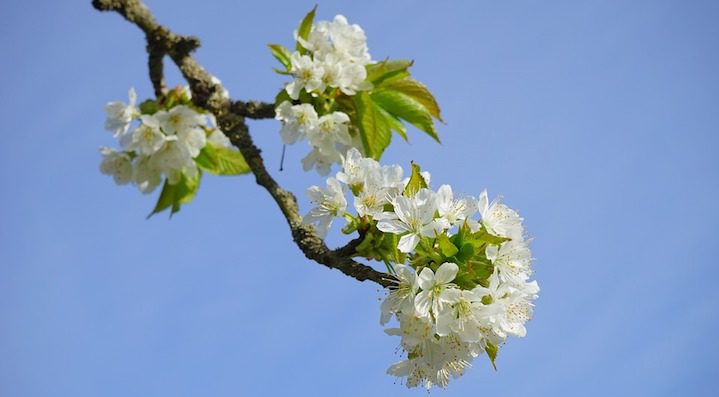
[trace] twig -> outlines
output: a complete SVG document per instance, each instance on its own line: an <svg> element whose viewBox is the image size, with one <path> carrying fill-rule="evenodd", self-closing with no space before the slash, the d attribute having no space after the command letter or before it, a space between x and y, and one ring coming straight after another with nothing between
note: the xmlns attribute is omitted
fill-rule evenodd
<svg viewBox="0 0 719 397"><path fill-rule="evenodd" d="M333 251L328 248L322 239L318 237L313 227L303 224L295 196L281 187L266 170L260 150L254 145L244 118L274 118L274 107L270 104L253 101L248 102L232 101L222 95L224 89L190 54L201 45L196 37L178 35L157 23L150 11L140 0L93 0L92 5L100 11L115 11L137 26L145 33L148 44L147 48L149 57L150 77L156 92L163 92L164 86L162 68L162 59L166 53L178 67L190 86L193 102L198 106L214 114L220 128L240 151L249 165L257 183L268 191L277 204L287 221L294 240L306 257L330 268L338 269L345 274L360 281L370 280L384 287L389 287L396 283L391 275L376 271L371 267L353 260L354 249L359 242L353 240L345 246Z"/></svg>

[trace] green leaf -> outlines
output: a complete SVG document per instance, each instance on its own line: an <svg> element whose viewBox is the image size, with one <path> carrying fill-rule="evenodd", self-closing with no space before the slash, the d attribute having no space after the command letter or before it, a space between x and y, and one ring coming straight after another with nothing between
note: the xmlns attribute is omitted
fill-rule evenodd
<svg viewBox="0 0 719 397"><path fill-rule="evenodd" d="M497 345L492 344L491 342L487 342L487 345L485 349L495 371L497 370L496 363L495 363L498 352L499 349Z"/></svg>
<svg viewBox="0 0 719 397"><path fill-rule="evenodd" d="M388 112L380 107L378 107L381 115L384 119L385 123L389 126L390 129L396 131L405 141L409 141L408 140L406 132L406 129L404 125L400 120L400 119L393 115Z"/></svg>
<svg viewBox="0 0 719 397"><path fill-rule="evenodd" d="M381 62L366 65L367 76L366 80L373 84L374 87L380 87L385 82L403 78L409 76L408 68L415 62L411 60L385 60Z"/></svg>
<svg viewBox="0 0 719 397"><path fill-rule="evenodd" d="M443 233L438 235L436 239L443 256L447 258L452 257L459 252L459 249L451 242L446 234Z"/></svg>
<svg viewBox="0 0 719 397"><path fill-rule="evenodd" d="M311 30L317 7L317 5L315 5L310 12L308 12L301 22L298 28L297 33L298 37L306 40L308 37ZM302 46L298 39L296 46L296 50L304 54L307 50Z"/></svg>
<svg viewBox="0 0 719 397"><path fill-rule="evenodd" d="M471 244L463 244L459 250L457 254L455 254L455 258L458 263L463 263L470 259L474 255L475 251L473 245Z"/></svg>
<svg viewBox="0 0 719 397"><path fill-rule="evenodd" d="M381 87L384 89L400 92L412 98L423 106L432 116L440 121L443 121L440 114L440 108L435 98L426 86L420 82L411 78L407 78L403 79L399 79L388 82Z"/></svg>
<svg viewBox="0 0 719 397"><path fill-rule="evenodd" d="M251 169L240 152L230 148L222 146L218 146L208 142L197 157L195 159L196 164L202 169L214 175L238 175L248 173Z"/></svg>
<svg viewBox="0 0 719 397"><path fill-rule="evenodd" d="M272 68L272 70L276 73L281 75L292 76L292 73L288 71L281 70L276 68Z"/></svg>
<svg viewBox="0 0 719 397"><path fill-rule="evenodd" d="M511 238L492 235L492 234L488 232L483 225L480 230L474 233L473 237L477 240L486 243L486 244L499 245L507 241L511 240Z"/></svg>
<svg viewBox="0 0 719 397"><path fill-rule="evenodd" d="M471 278L471 280L477 283L480 281L488 279L493 273L494 267L490 260L483 256L475 255L473 258L465 262L465 267L466 271Z"/></svg>
<svg viewBox="0 0 719 397"><path fill-rule="evenodd" d="M177 184L171 185L166 179L156 205L152 212L148 216L148 218L155 214L163 211L166 209L171 208L171 216L180 210L182 204L188 203L193 199L197 192L199 187L201 176L201 171L198 171L198 175L194 178L188 178L184 173L180 180Z"/></svg>
<svg viewBox="0 0 719 397"><path fill-rule="evenodd" d="M283 89L276 95L275 100L275 108L279 106L282 102L288 101L292 102L291 98L285 89Z"/></svg>
<svg viewBox="0 0 719 397"><path fill-rule="evenodd" d="M407 184L404 190L403 195L407 197L411 197L415 195L420 189L429 187L426 181L420 172L420 166L413 162L411 163L412 173L410 179Z"/></svg>
<svg viewBox="0 0 719 397"><path fill-rule="evenodd" d="M437 133L432 115L424 106L424 105L410 96L402 92L383 88L372 92L371 96L372 100L382 108L391 114L405 120L419 129L425 132L438 142L440 141Z"/></svg>
<svg viewBox="0 0 719 397"><path fill-rule="evenodd" d="M360 92L353 97L356 113L357 120L354 120L354 124L359 128L360 134L366 154L374 159L379 160L383 152L390 142L391 138L391 129L385 118L375 103L366 92Z"/></svg>
<svg viewBox="0 0 719 397"><path fill-rule="evenodd" d="M291 65L291 54L288 49L281 45L277 44L268 44L268 48L269 47L273 56L284 66L286 70L289 70Z"/></svg>

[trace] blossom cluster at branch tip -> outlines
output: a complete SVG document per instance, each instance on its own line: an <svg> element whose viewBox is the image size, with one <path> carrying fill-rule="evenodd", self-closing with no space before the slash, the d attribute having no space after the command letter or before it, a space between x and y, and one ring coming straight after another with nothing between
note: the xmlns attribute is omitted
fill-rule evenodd
<svg viewBox="0 0 719 397"><path fill-rule="evenodd" d="M333 100L339 95L352 96L359 91L371 88L371 84L366 81L367 73L365 68L372 60L367 48L365 34L361 27L355 24L349 24L344 16L338 14L333 21L320 21L313 24L307 38L302 38L295 32L295 38L305 51L296 51L290 55L289 73L294 79L284 87L289 100L279 103L276 109L276 119L282 122L281 136L284 144L292 144L305 138L313 149L301 162L306 171L314 168L322 175L327 175L332 165L341 163L341 155L350 147L361 148L361 141L349 133L349 117L345 112L337 111Z"/></svg>
<svg viewBox="0 0 719 397"><path fill-rule="evenodd" d="M533 302L538 296L539 288L536 281L530 281L532 273L532 257L521 216L498 199L490 201L485 189L478 198L469 196L455 197L450 185L442 185L436 191L429 188L429 174L413 168L413 174L406 178L400 165L382 166L376 161L365 157L357 149L350 149L342 158L343 169L327 181L327 188L311 187L307 191L315 206L305 217L305 223L314 224L321 236L325 236L335 217L343 216L363 231L366 241L358 246L358 255L385 261L398 281L381 304L381 325L395 318L399 326L385 330L388 334L401 337L401 349L407 353L406 358L388 369L389 374L405 379L407 387L446 387L450 379L461 376L476 357L486 352L493 364L499 348L509 336L523 337L526 333L525 323L532 317ZM346 191L352 195L356 216L347 213Z"/></svg>
<svg viewBox="0 0 719 397"><path fill-rule="evenodd" d="M209 141L216 146L231 147L229 140L216 126L214 115L201 113L189 106L189 90L178 89L173 94L184 99L187 104L179 103L164 109L153 108L151 112L143 112L137 107L135 89L129 89L129 103L116 101L108 103L105 108L107 116L105 127L117 139L121 149L119 150L104 146L99 149L103 157L100 167L102 173L113 177L114 181L120 185L134 183L142 193L149 193L155 190L164 177L171 186L177 184L183 177L194 178L198 175L198 167L194 160Z"/></svg>

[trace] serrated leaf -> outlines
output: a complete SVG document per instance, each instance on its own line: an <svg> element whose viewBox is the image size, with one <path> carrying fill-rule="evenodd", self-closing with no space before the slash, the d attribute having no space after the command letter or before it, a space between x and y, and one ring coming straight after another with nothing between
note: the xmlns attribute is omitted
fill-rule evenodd
<svg viewBox="0 0 719 397"><path fill-rule="evenodd" d="M249 166L240 152L230 148L222 146L218 146L208 142L195 159L196 164L202 169L212 174L225 176L232 175L240 175L251 171Z"/></svg>
<svg viewBox="0 0 719 397"><path fill-rule="evenodd" d="M374 87L379 87L385 82L403 78L409 76L408 68L415 62L411 60L383 60L385 61L366 65L367 76L366 80L373 84Z"/></svg>
<svg viewBox="0 0 719 397"><path fill-rule="evenodd" d="M405 120L419 129L425 132L438 142L440 141L436 131L434 121L430 112L419 102L410 96L398 91L383 89L372 92L371 97L374 102L389 113L400 118Z"/></svg>
<svg viewBox="0 0 719 397"><path fill-rule="evenodd" d="M384 89L400 92L411 97L418 102L435 118L441 121L443 121L440 114L440 108L435 98L427 87L420 82L411 78L391 80L381 87Z"/></svg>
<svg viewBox="0 0 719 397"><path fill-rule="evenodd" d="M360 92L353 97L357 119L354 124L358 127L366 154L374 159L379 160L384 150L389 144L391 140L391 130L380 110L375 103L366 92Z"/></svg>
<svg viewBox="0 0 719 397"><path fill-rule="evenodd" d="M494 367L495 371L497 370L496 363L496 359L498 352L499 349L497 345L492 344L491 342L487 342L487 345L485 349L493 367Z"/></svg>
<svg viewBox="0 0 719 397"><path fill-rule="evenodd" d="M297 36L305 40L307 39L311 30L317 7L317 5L315 5L310 12L308 12L301 22L298 28L297 32ZM296 50L302 52L300 53L305 53L307 50L302 46L298 39L296 46Z"/></svg>
<svg viewBox="0 0 719 397"><path fill-rule="evenodd" d="M268 48L269 47L273 56L284 66L286 70L289 70L291 65L291 54L288 49L281 45L277 44L268 44Z"/></svg>
<svg viewBox="0 0 719 397"><path fill-rule="evenodd" d="M166 209L171 208L171 216L180 210L182 204L188 203L193 199L197 192L199 187L201 176L201 172L199 169L196 178L189 178L185 175L183 175L177 184L171 185L166 179L155 207L152 212L148 215L148 218L155 214L163 211Z"/></svg>
<svg viewBox="0 0 719 397"><path fill-rule="evenodd" d="M407 135L406 133L406 129L403 123L399 119L380 107L378 107L382 116L384 120L391 130L393 130L399 134L403 139L403 140L408 141Z"/></svg>
<svg viewBox="0 0 719 397"><path fill-rule="evenodd" d="M451 242L446 234L443 233L438 235L436 239L443 257L444 256L447 258L452 257L459 252L459 249Z"/></svg>
<svg viewBox="0 0 719 397"><path fill-rule="evenodd" d="M409 181L405 187L402 193L403 196L410 197L414 196L419 190L423 188L427 188L427 181L424 180L424 178L420 172L419 164L418 166L413 160L412 165L412 174L409 178Z"/></svg>

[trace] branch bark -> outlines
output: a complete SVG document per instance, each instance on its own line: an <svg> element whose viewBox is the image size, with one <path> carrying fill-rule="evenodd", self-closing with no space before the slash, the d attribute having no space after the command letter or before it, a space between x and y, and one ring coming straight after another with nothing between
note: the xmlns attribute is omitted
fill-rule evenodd
<svg viewBox="0 0 719 397"><path fill-rule="evenodd" d="M254 101L244 102L231 100L223 96L223 87L190 54L200 46L200 40L194 37L178 35L158 23L148 8L139 0L93 0L92 4L98 11L115 11L142 30L146 35L150 79L157 95L162 95L165 91L162 61L165 55L169 56L178 67L190 86L194 104L214 114L220 128L246 159L258 184L266 189L277 204L287 221L294 241L306 257L329 268L337 269L343 273L360 281L370 280L384 287L389 287L395 284L396 280L393 276L377 271L371 267L352 260L358 240L352 240L347 245L331 251L311 226L303 224L295 196L277 183L265 168L260 149L255 146L244 118L263 119L274 117L274 108L272 104Z"/></svg>

